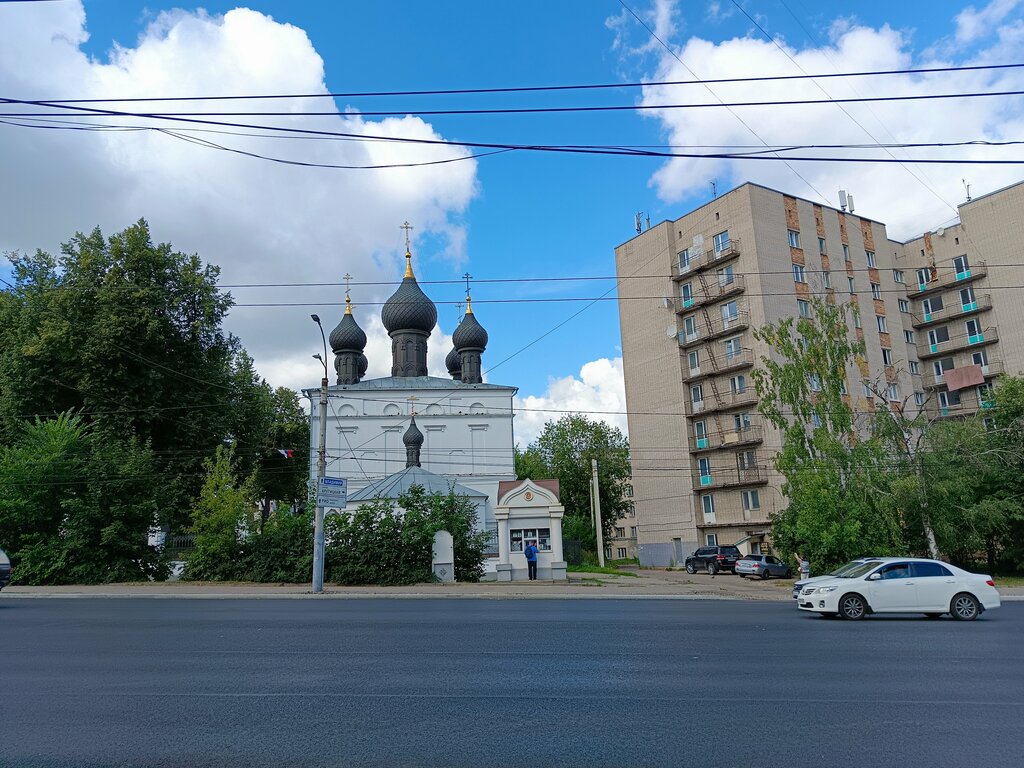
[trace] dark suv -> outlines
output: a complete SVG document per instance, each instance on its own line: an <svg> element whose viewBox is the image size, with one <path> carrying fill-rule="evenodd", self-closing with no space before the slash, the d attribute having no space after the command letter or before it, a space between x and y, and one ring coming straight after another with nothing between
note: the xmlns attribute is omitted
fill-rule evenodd
<svg viewBox="0 0 1024 768"><path fill-rule="evenodd" d="M688 573L693 574L700 570L705 570L712 575L720 571L726 571L735 572L736 562L743 556L736 546L730 545L728 546L708 546L697 549L685 562L685 567Z"/></svg>
<svg viewBox="0 0 1024 768"><path fill-rule="evenodd" d="M0 552L0 590L9 583L11 577L12 567L9 559L2 549Z"/></svg>

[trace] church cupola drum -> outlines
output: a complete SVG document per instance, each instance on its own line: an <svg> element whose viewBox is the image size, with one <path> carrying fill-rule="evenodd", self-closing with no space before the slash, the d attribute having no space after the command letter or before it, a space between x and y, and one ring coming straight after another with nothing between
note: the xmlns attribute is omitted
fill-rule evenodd
<svg viewBox="0 0 1024 768"><path fill-rule="evenodd" d="M392 377L427 376L427 341L437 321L436 307L419 287L411 266L411 253L407 247L405 276L399 288L386 302L381 313L381 319L392 340Z"/></svg>
<svg viewBox="0 0 1024 768"><path fill-rule="evenodd" d="M454 333L452 338L454 346L459 356L459 368L461 375L461 382L469 384L482 384L481 356L485 349L488 341L488 333L477 320L472 310L471 299L467 295L467 303L466 314Z"/></svg>
<svg viewBox="0 0 1024 768"><path fill-rule="evenodd" d="M329 342L335 357L334 363L338 384L347 385L358 383L366 372L367 360L363 352L367 342L366 334L354 320L350 298L346 295L346 308L342 319L329 335Z"/></svg>

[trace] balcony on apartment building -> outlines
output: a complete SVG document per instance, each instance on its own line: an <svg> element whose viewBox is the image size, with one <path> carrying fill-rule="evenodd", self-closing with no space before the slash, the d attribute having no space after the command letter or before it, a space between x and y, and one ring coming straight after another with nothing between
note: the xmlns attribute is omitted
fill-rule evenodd
<svg viewBox="0 0 1024 768"><path fill-rule="evenodd" d="M950 271L946 271L933 277L926 282L916 282L916 289L909 287L907 294L908 298L915 299L941 290L949 287L964 284L983 277L987 274L986 262L980 261L975 264L958 269L954 268Z"/></svg>
<svg viewBox="0 0 1024 768"><path fill-rule="evenodd" d="M697 492L709 490L713 488L721 488L737 486L762 484L768 482L768 473L765 467L757 466L739 467L734 466L730 467L712 467L708 469L692 469L692 475L694 488Z"/></svg>
<svg viewBox="0 0 1024 768"><path fill-rule="evenodd" d="M921 360L962 350L980 347L998 342L999 337L997 328L993 326L982 329L980 322L973 332L969 331L955 335L948 335L944 338L937 333L943 329L932 329L918 346L918 355Z"/></svg>
<svg viewBox="0 0 1024 768"><path fill-rule="evenodd" d="M707 432L700 436L696 435L691 435L689 442L691 452L696 452L753 445L763 442L763 430L761 426L752 424L736 429L724 429Z"/></svg>
<svg viewBox="0 0 1024 768"><path fill-rule="evenodd" d="M727 277L705 276L698 276L696 287L691 289L691 294L678 297L673 299L675 313L683 314L702 306L725 298L731 295L742 293L745 289L745 283L743 275L731 275Z"/></svg>
<svg viewBox="0 0 1024 768"><path fill-rule="evenodd" d="M973 301L964 302L958 297L949 305L936 310L927 311L922 307L920 311L916 311L911 314L913 327L918 328L949 320L956 319L992 309L991 295L987 294L975 296Z"/></svg>
<svg viewBox="0 0 1024 768"><path fill-rule="evenodd" d="M741 254L741 244L739 239L731 239L713 248L696 255L690 255L678 264L679 274L674 280L686 279L685 277L720 265Z"/></svg>
<svg viewBox="0 0 1024 768"><path fill-rule="evenodd" d="M724 352L718 355L711 355L702 350L703 354L699 354L697 367L692 366L689 356L683 368L683 381L687 382L712 375L728 373L746 368L752 367L754 363L754 354L752 349L741 349L734 353Z"/></svg>
<svg viewBox="0 0 1024 768"><path fill-rule="evenodd" d="M690 401L690 416L705 413L711 413L751 405L758 402L758 397L755 389L752 385L736 391L729 390L719 393L711 390L705 391L702 401Z"/></svg>
<svg viewBox="0 0 1024 768"><path fill-rule="evenodd" d="M952 419L968 417L991 408L994 403L989 399L980 397L977 389L972 387L956 393L956 398L950 398L947 394L945 399L934 399L929 405L929 411L933 417L943 419L948 418Z"/></svg>
<svg viewBox="0 0 1024 768"><path fill-rule="evenodd" d="M932 389L944 386L948 386L949 380L949 372L952 370L958 370L975 365L979 365L982 377L987 378L999 376L1006 370L1002 360L995 360L990 358L983 364L967 363L956 368L948 369L944 370L942 374L938 374L933 370L922 377L925 389Z"/></svg>
<svg viewBox="0 0 1024 768"><path fill-rule="evenodd" d="M686 328L678 333L678 341L681 348L688 348L748 328L750 323L748 309L737 306L733 307L731 312L719 310L704 310L699 315L693 316L693 330L688 332ZM726 307L734 303L730 301Z"/></svg>

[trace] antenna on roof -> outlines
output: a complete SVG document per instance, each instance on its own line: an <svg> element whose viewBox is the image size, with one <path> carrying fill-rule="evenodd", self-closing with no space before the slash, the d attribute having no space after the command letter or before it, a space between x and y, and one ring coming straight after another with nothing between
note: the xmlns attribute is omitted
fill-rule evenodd
<svg viewBox="0 0 1024 768"><path fill-rule="evenodd" d="M635 229L637 234L640 234L642 231L642 223L643 213L638 211L635 215Z"/></svg>
<svg viewBox="0 0 1024 768"><path fill-rule="evenodd" d="M715 198L717 198L717 180L710 180L710 184L712 188L713 196Z"/></svg>
<svg viewBox="0 0 1024 768"><path fill-rule="evenodd" d="M962 182L965 188L966 194L966 201L969 202L972 200L970 192L970 184L966 180L962 178Z"/></svg>
<svg viewBox="0 0 1024 768"><path fill-rule="evenodd" d="M854 205L854 201L852 193L848 193L847 197L849 210L850 213L853 213L855 209Z"/></svg>
<svg viewBox="0 0 1024 768"><path fill-rule="evenodd" d="M842 211L847 211L848 199L847 194L845 190L839 190L838 194L840 206Z"/></svg>

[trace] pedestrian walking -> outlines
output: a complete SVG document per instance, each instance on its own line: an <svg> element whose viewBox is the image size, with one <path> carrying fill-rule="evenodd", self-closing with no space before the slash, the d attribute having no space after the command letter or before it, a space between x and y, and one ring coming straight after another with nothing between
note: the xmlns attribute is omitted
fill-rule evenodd
<svg viewBox="0 0 1024 768"><path fill-rule="evenodd" d="M537 580L537 562L538 548L534 541L529 541L524 551L527 560L528 570L528 580Z"/></svg>

